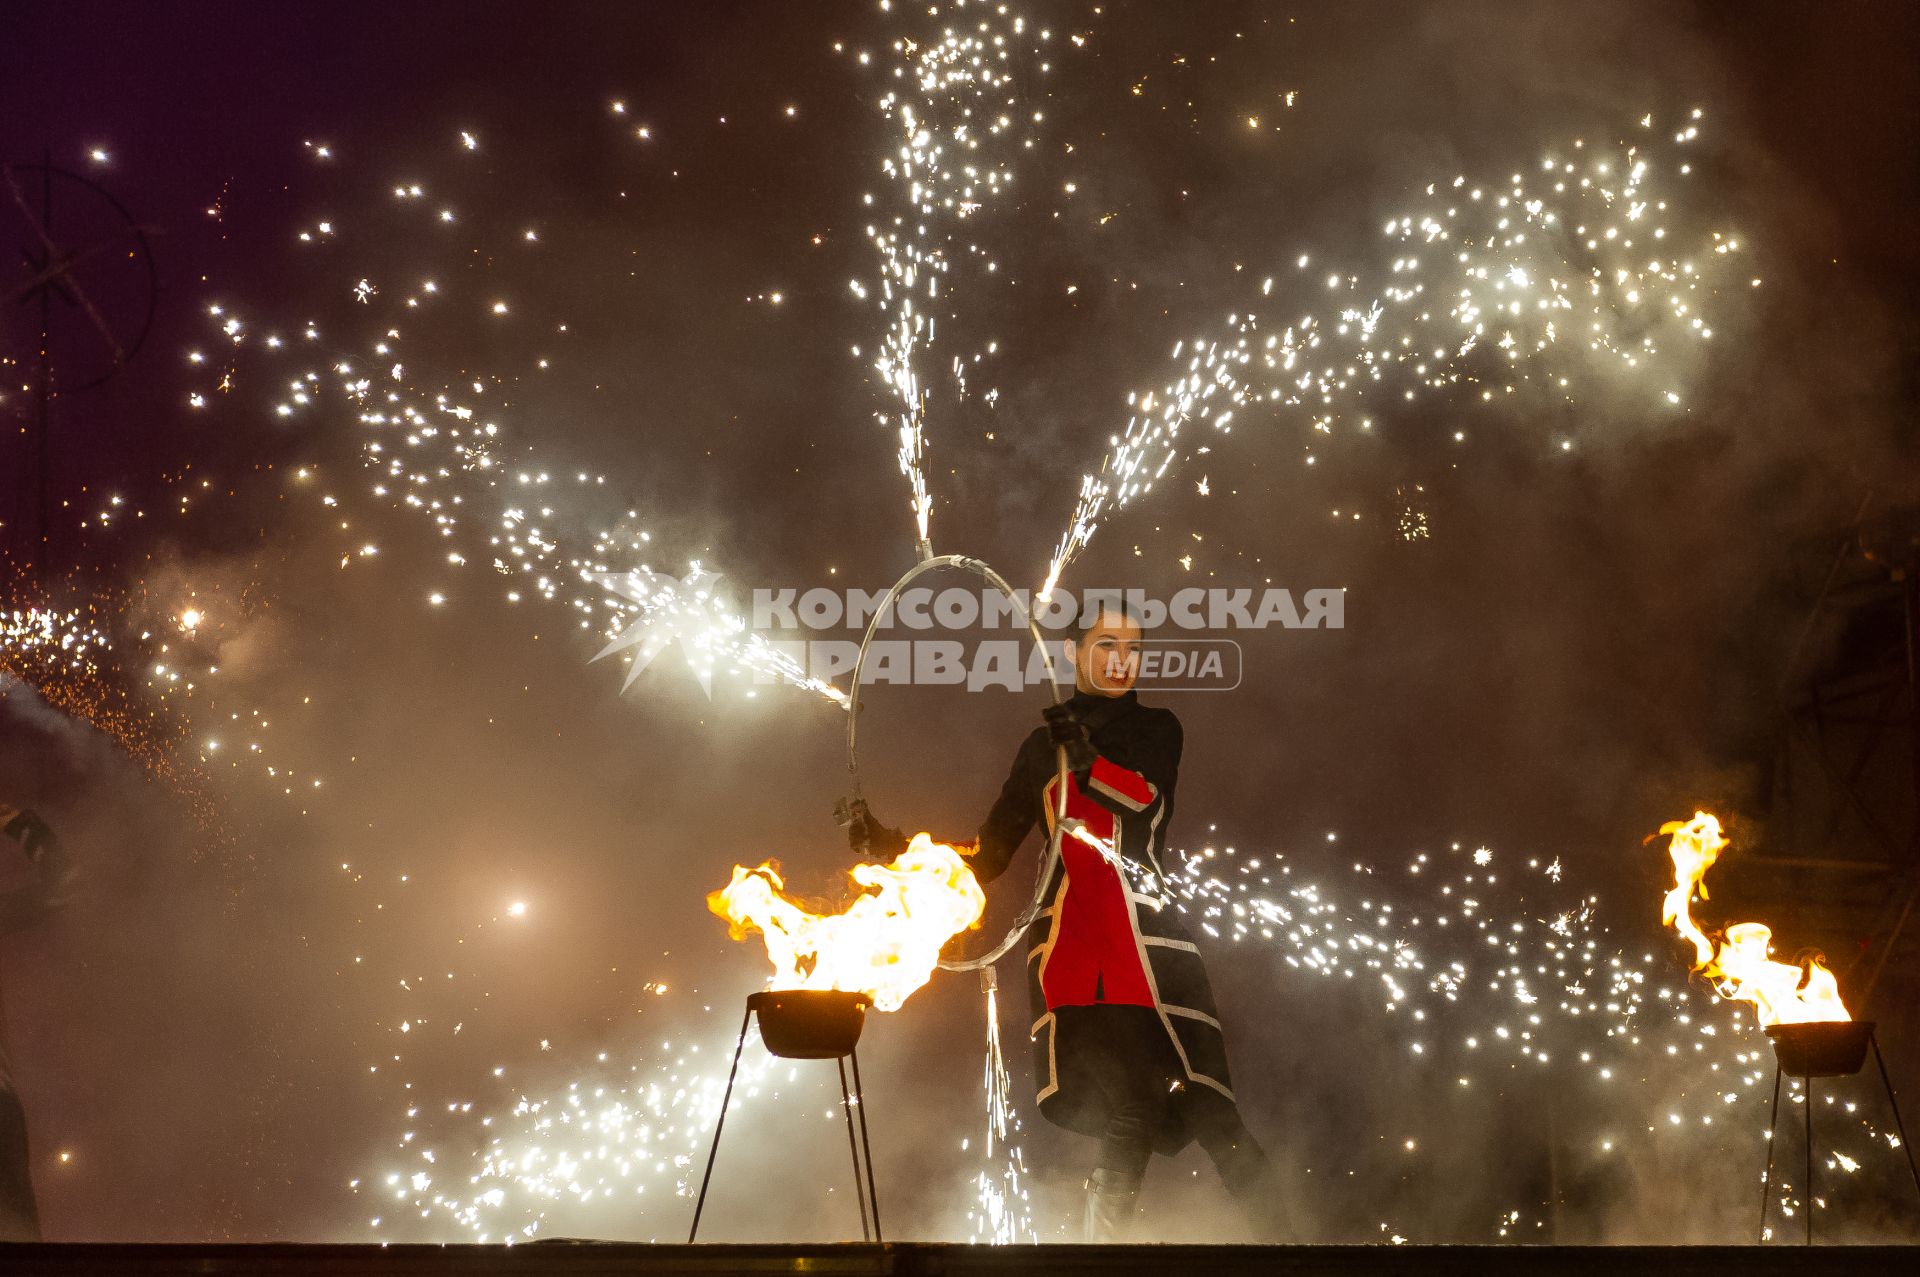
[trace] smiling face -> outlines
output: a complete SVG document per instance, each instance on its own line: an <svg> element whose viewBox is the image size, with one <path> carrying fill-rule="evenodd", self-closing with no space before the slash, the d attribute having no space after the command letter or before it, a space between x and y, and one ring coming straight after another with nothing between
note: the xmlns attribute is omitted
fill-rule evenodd
<svg viewBox="0 0 1920 1277"><path fill-rule="evenodd" d="M1138 675L1141 632L1139 626L1117 610L1103 610L1093 625L1077 640L1067 640L1065 646L1067 657L1074 665L1076 690L1087 694L1111 697L1121 696L1131 689Z"/></svg>

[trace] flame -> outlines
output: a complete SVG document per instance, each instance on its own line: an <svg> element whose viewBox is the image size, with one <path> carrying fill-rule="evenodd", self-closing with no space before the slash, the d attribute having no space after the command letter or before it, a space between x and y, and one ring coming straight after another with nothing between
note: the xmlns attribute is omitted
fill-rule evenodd
<svg viewBox="0 0 1920 1277"><path fill-rule="evenodd" d="M1773 960L1769 955L1772 931L1765 923L1743 922L1726 926L1723 941L1715 942L1690 916L1690 902L1695 893L1703 900L1708 898L1703 878L1728 843L1715 816L1697 811L1691 821L1663 823L1658 833L1670 836L1669 853L1675 868L1675 884L1663 899L1663 923L1673 925L1695 948L1694 968L1713 980L1722 997L1750 1002L1755 1008L1762 1028L1778 1024L1845 1021L1852 1018L1841 1000L1835 975L1816 957L1811 958L1806 968Z"/></svg>
<svg viewBox="0 0 1920 1277"><path fill-rule="evenodd" d="M891 864L861 863L848 872L862 893L840 914L815 914L785 895L781 876L771 860L752 870L736 864L729 885L707 896L708 909L728 921L734 939L761 932L775 970L769 988L856 991L870 995L877 1010L893 1011L929 980L943 946L958 932L979 926L986 896L957 850L921 832Z"/></svg>

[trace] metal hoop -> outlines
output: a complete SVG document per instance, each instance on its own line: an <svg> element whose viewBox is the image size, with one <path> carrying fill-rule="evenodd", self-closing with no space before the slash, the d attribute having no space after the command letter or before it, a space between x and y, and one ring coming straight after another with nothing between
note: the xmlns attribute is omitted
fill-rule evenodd
<svg viewBox="0 0 1920 1277"><path fill-rule="evenodd" d="M924 573L943 567L975 573L1004 594L1018 611L1040 653L1047 672L1050 697L1056 705L1062 703L1052 657L1030 610L1004 578L983 561L959 555L923 557L896 582L875 610L862 639L853 670L848 706L847 757L854 799L862 796L857 748L857 729L861 676L868 650L881 621L907 586ZM971 971L989 968L1003 956L1039 913L1059 850L1066 819L1068 769L1065 748L1056 749L1058 778L1056 819L1052 823L1046 854L1036 877L1033 898L1006 934L988 953L971 959L938 961L939 968L950 971Z"/></svg>

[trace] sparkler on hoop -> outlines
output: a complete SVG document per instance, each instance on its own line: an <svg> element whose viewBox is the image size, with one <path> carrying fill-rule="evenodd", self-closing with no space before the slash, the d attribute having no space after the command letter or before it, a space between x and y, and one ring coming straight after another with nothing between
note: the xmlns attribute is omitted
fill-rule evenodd
<svg viewBox="0 0 1920 1277"><path fill-rule="evenodd" d="M877 106L893 127L896 144L883 153L881 168L893 189L883 219L865 228L881 264L877 289L885 326L873 367L893 402L878 418L895 431L898 467L908 482L918 560L933 558L930 524L932 504L925 476L925 421L929 389L916 361L936 340L934 312L946 299L959 241L959 224L987 213L1014 185L1016 155L1034 148L1042 113L1022 111L1015 91L1016 57L1034 59L1028 74L1044 74L1049 66L1036 55L1052 39L1049 29L1033 30L1006 6L982 7L931 39L896 39L895 79L904 86L884 93ZM868 288L857 280L849 282L855 297L867 299Z"/></svg>

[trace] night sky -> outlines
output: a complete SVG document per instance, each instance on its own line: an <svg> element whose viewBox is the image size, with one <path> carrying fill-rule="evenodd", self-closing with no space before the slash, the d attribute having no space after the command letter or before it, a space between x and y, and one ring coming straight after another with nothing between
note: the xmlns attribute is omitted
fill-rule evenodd
<svg viewBox="0 0 1920 1277"><path fill-rule="evenodd" d="M683 1074L712 1074L765 967L703 905L734 864L779 858L799 891L829 896L848 856L830 809L846 790L843 713L817 696L721 673L709 699L670 649L627 691L567 580L551 603L487 565L499 505L520 503L563 539L614 526L648 539L617 566L720 570L732 587L886 587L914 561L912 525L873 359L885 318L847 282L872 284L893 45L957 20L860 4L15 4L0 12L0 160L51 164L101 184L145 231L158 277L146 341L110 381L52 403L46 545L33 541L36 310L15 298L21 209L0 190L0 412L7 607L91 608L113 643L82 699L135 717L87 725L11 651L0 706L0 800L43 810L82 866L67 908L0 944L7 1035L49 1239L467 1240L474 1230L381 1191L432 1143L449 1184L522 1098L632 1082L697 1047ZM1737 232L1750 259L1709 303L1717 333L1674 367L1685 409L1654 412L1649 384L1609 375L1579 394L1388 396L1367 432L1316 433L1298 409L1255 407L1099 530L1068 586L1346 588L1345 629L1252 634L1238 690L1167 698L1187 731L1174 846L1277 856L1342 900L1436 909L1409 858L1488 846L1503 864L1561 861L1566 901L1598 896L1606 939L1679 989L1686 966L1657 923L1668 864L1646 834L1709 804L1760 843L1780 681L1826 555L1858 515L1913 501L1919 17L1906 5L1131 3L1021 9L1052 46L1013 92L1043 116L1012 191L968 227L925 367L933 543L1037 584L1079 489L1140 392L1174 376L1170 348L1263 300L1278 317L1320 308L1325 272L1383 267L1382 225L1461 173L1496 184L1581 137L1597 147L1704 112L1678 233ZM1588 1171L1550 1225L1533 1162L1486 1171L1487 1149L1526 1143L1552 1086L1493 1067L1461 1099L1451 1061L1416 1059L1375 993L1224 941L1210 953L1242 1101L1330 1239L1492 1240L1509 1209L1563 1240L1723 1241L1748 1226L1745 1170L1680 1211L1668 1179L1716 1144ZM870 1028L865 1072L891 1233L963 1239L979 1130L979 996L972 977L943 976ZM865 791L887 822L970 837L1041 697L886 686L867 691ZM343 360L470 404L502 427L501 471L550 474L522 497L480 490L457 470L434 490L475 493L452 534L397 498L329 367ZM845 1235L827 1079L805 1069L722 1150L715 1239ZM1012 965L1003 1012L1043 1240L1067 1218L1090 1151L1034 1114ZM1151 1227L1179 1241L1237 1235L1211 1173L1193 1150L1148 1182ZM637 1199L557 1206L546 1233L676 1239L690 1209L664 1173ZM1876 994L1902 1078L1919 1091L1910 960ZM114 326L145 314L145 284L109 253L81 276ZM55 215L85 236L122 234L76 183ZM1855 1236L1885 1238L1888 1184L1859 1190ZM54 349L76 367L99 353L69 307ZM986 927L1011 919L1027 883L1017 865ZM1615 1102L1622 1132L1670 1076ZM993 344L956 393L947 363ZM275 412L309 369L313 402Z"/></svg>

